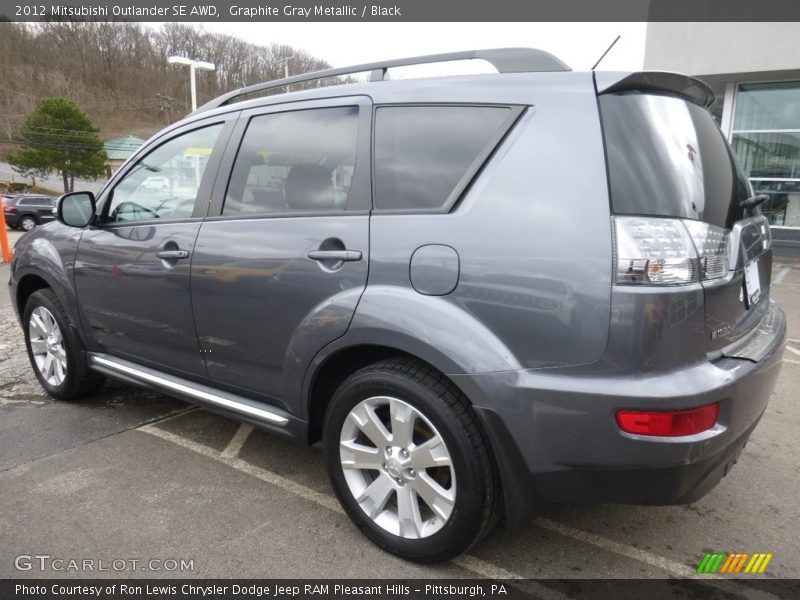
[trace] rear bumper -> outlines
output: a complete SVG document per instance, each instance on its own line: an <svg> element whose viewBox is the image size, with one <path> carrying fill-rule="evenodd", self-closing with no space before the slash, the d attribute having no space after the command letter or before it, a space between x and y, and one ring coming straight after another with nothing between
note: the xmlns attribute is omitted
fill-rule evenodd
<svg viewBox="0 0 800 600"><path fill-rule="evenodd" d="M492 442L502 476L508 511L514 519L541 502L610 502L660 505L692 502L711 490L732 467L766 408L780 370L786 328L785 315L774 302L769 308L769 340L761 361L724 357L712 362L706 360L666 373L622 376L605 373L591 365L566 373L557 369L454 376L454 380L471 398ZM638 408L649 410L690 408L719 401L720 414L717 426L703 433L679 438L660 438L630 435L619 430L614 417L619 409Z"/></svg>

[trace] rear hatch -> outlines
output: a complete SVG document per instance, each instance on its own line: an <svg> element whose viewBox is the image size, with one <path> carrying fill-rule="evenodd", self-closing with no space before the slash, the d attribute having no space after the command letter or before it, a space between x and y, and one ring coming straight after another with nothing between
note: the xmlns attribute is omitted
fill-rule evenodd
<svg viewBox="0 0 800 600"><path fill-rule="evenodd" d="M758 207L743 207L742 203L753 197L752 189L709 110L714 98L710 89L698 80L670 73L637 73L612 82L597 80L599 103L605 140L612 211L615 216L618 239L621 224L646 227L657 232L652 239L659 241L659 235L684 236L688 247L694 246L697 255L684 271L686 280L675 279L675 284L700 282L704 289L706 351L711 356L736 355L768 311L772 256L769 228ZM639 221L620 219L621 214L648 217ZM632 238L645 235L635 229ZM663 280L655 283L670 284Z"/></svg>

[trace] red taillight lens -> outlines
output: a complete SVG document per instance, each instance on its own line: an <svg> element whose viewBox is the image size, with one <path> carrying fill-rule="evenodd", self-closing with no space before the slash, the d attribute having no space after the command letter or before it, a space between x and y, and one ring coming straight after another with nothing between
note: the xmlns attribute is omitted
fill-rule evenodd
<svg viewBox="0 0 800 600"><path fill-rule="evenodd" d="M3 205L2 207L4 212L14 212L16 211L16 207L12 205L8 205L4 204Z"/></svg>
<svg viewBox="0 0 800 600"><path fill-rule="evenodd" d="M719 414L719 407L718 402L701 407L686 410L668 411L641 411L625 410L616 412L616 419L619 426L623 431L633 434L666 437L675 437L693 435L712 428L716 424Z"/></svg>

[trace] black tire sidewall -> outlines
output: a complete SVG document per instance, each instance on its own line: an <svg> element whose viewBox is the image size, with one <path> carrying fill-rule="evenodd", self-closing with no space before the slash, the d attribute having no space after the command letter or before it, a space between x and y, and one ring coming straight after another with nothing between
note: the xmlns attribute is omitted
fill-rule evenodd
<svg viewBox="0 0 800 600"><path fill-rule="evenodd" d="M417 562L437 562L455 557L467 549L476 538L480 530L482 500L485 492L482 474L472 456L470 444L454 413L435 393L411 379L397 374L379 370L358 372L348 379L334 394L326 414L323 439L329 476L340 502L348 515L368 538L384 549ZM449 520L439 531L429 537L413 540L393 535L376 524L360 507L350 491L341 466L339 454L339 441L341 428L351 409L360 402L372 396L389 396L405 401L421 412L435 427L444 440L452 459L456 480L456 502Z"/></svg>
<svg viewBox="0 0 800 600"><path fill-rule="evenodd" d="M81 353L80 348L73 335L69 324L66 320L63 309L54 294L51 290L40 290L33 293L28 300L23 311L23 328L26 348L31 365L37 379L46 392L57 399L70 399L80 385L80 380L83 370L80 363ZM29 326L31 313L39 306L46 308L55 319L60 329L66 355L67 362L66 377L60 386L53 386L46 381L40 372L35 362L31 348Z"/></svg>

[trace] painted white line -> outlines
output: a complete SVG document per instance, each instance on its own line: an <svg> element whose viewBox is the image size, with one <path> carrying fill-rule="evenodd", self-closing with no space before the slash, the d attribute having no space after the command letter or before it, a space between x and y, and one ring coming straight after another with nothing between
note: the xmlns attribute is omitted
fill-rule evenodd
<svg viewBox="0 0 800 600"><path fill-rule="evenodd" d="M222 452L220 456L227 458L233 458L237 457L242 447L253 430L251 425L242 423L239 427L227 446Z"/></svg>
<svg viewBox="0 0 800 600"><path fill-rule="evenodd" d="M636 560L663 570L677 577L695 579L707 579L710 575L700 575L691 567L625 544L545 518L538 518L533 522L537 526L603 549Z"/></svg>
<svg viewBox="0 0 800 600"><path fill-rule="evenodd" d="M339 514L345 513L336 499L270 471L257 467L238 458L226 456L209 447L151 425L144 425L137 430L160 438L211 459L225 464L233 468L321 506ZM460 567L484 577L507 579L523 579L522 576L472 556L464 555L453 561ZM542 588L542 593L536 593L546 600L565 600L568 596L556 595L561 593L544 586L537 586ZM545 596L545 592L551 593Z"/></svg>
<svg viewBox="0 0 800 600"><path fill-rule="evenodd" d="M534 581L524 580L520 575L497 566L470 555L464 554L450 561L466 570L470 571L488 579L501 580L508 580L510 585L542 600L569 600L569 596L555 589L546 586Z"/></svg>
<svg viewBox="0 0 800 600"><path fill-rule="evenodd" d="M335 499L325 494L318 492L279 475L253 465L235 457L225 457L212 448L150 425L145 425L137 430L156 436L209 458L223 463L237 470L244 472L272 485L301 497L338 513L344 513Z"/></svg>
<svg viewBox="0 0 800 600"><path fill-rule="evenodd" d="M732 581L724 581L717 575L698 574L690 567L630 546L544 518L536 518L534 524L584 543L597 546L607 551L640 561L668 572L678 577L707 580L711 585L742 594L751 600L779 600L777 596L757 590L750 590ZM225 456L209 447L148 424L138 428L138 430L160 438L231 467L339 514L345 513L336 499L277 474L246 462L238 458ZM465 554L451 561L456 565L479 576L492 579L523 580L523 576L473 556ZM532 581L520 581L511 585L545 600L570 600L568 595Z"/></svg>
<svg viewBox="0 0 800 600"><path fill-rule="evenodd" d="M800 350L796 349L791 346L787 344L785 347L788 350L792 353L796 355L800 356Z"/></svg>
<svg viewBox="0 0 800 600"><path fill-rule="evenodd" d="M783 359L783 362L796 365L800 365L800 361L797 361L789 359Z"/></svg>
<svg viewBox="0 0 800 600"><path fill-rule="evenodd" d="M786 276L791 270L792 266L784 266L778 274L773 281L773 285L777 285L781 283Z"/></svg>

